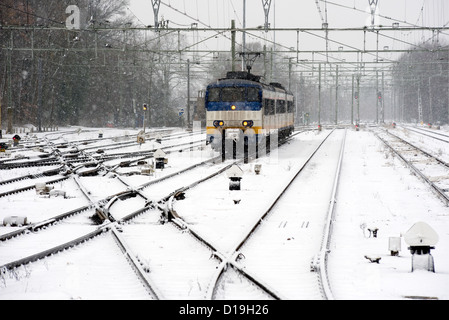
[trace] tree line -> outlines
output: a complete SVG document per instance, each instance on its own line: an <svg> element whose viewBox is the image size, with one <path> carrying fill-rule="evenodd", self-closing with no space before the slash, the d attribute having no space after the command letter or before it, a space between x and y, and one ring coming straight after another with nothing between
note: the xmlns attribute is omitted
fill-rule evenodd
<svg viewBox="0 0 449 320"><path fill-rule="evenodd" d="M178 112L187 106L187 76L191 83L191 100L195 100L208 83L224 76L231 68L231 53L214 54L212 58L201 59L200 55L182 53L182 49L191 47L183 34L167 30L162 25L156 33L152 27L148 31L134 30L137 21L126 9L129 4L129 0L3 0L0 4L0 94L2 129L8 121L15 125L32 124L46 127L60 125L113 126L141 126L143 114L142 104L147 104L149 109L146 120L148 126L174 126L183 125ZM66 10L70 4L82 9L79 29L67 29L67 20L70 15ZM273 55L276 67L270 77L284 78L288 68L282 56ZM267 63L259 60L252 70L263 75ZM261 44L248 44L248 50L262 51ZM192 105L191 119L194 115L195 105Z"/></svg>
<svg viewBox="0 0 449 320"><path fill-rule="evenodd" d="M152 108L152 124L171 125L178 120L173 109L167 106L174 103L182 103L172 96L173 89L186 79L174 79L176 68L181 68L180 64L174 64L175 56L156 54L161 49L167 49L174 44L173 36L162 32L155 34L128 31L133 27L134 20L126 11L128 1L120 0L2 0L0 7L0 41L1 45L0 58L1 74L0 93L3 123L8 117L7 110L11 109L12 123L17 124L36 123L41 120L43 126L62 125L76 125L103 126L110 124L125 126L134 126L141 116L142 104L147 102ZM70 30L66 28L66 8L73 4L85 9L81 17L82 28Z"/></svg>
<svg viewBox="0 0 449 320"><path fill-rule="evenodd" d="M449 121L449 52L446 44L439 42L434 42L428 43L424 42L402 55L393 68L393 75L396 100L397 106L396 119L407 122L418 122L438 124L447 124Z"/></svg>

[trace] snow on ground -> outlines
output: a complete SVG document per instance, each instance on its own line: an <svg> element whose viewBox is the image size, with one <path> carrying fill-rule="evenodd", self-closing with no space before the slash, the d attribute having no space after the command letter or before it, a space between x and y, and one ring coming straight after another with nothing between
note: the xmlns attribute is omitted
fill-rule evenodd
<svg viewBox="0 0 449 320"><path fill-rule="evenodd" d="M339 299L403 299L407 297L434 297L449 300L449 212L447 207L429 190L428 186L411 173L400 160L389 153L378 139L368 132L358 132L348 131L337 203L336 215L332 238L331 252L329 256L329 269L331 284L335 297ZM426 222L439 234L439 242L431 252L435 263L435 273L421 270L411 271L411 254L402 238L400 256L391 256L389 249L389 237L399 237L415 224L421 221ZM380 263L370 263L364 255L381 257ZM369 236L369 227L378 227L377 239Z"/></svg>
<svg viewBox="0 0 449 320"><path fill-rule="evenodd" d="M335 299L407 299L411 297L449 299L449 209L399 160L391 155L371 132L348 130L332 238L331 251L329 255L329 275ZM241 232L251 218L247 210L266 207L275 193L292 174L317 141L329 131L325 130L319 134L312 132L299 135L294 142L273 154L279 156L277 163L272 159L259 159L262 166L261 176L254 175L254 164L242 165L245 176L242 182L242 191L237 193L228 191L229 179L223 174L214 179L214 183L196 186L195 192L187 194L186 200L175 202L175 209L195 228L211 239L219 239L219 249L225 252L235 245L235 238L230 238L228 233ZM128 264L122 257L116 261L101 261L105 256L97 256L93 247L98 248L98 243L103 243L107 236L101 236L91 244L75 249L76 255L65 252L50 258L45 263L39 262L29 265L29 274L0 283L0 299L44 299L51 298L112 299L117 297L107 288L97 295L99 289L93 287L122 270L120 266ZM80 207L87 203L74 181L60 183L57 187L66 190L72 197L68 199L49 199L41 198L31 191L9 197L0 203L0 217L25 212L33 216L32 221L49 218L54 213ZM391 256L388 247L388 237L401 237L415 222L424 221L436 230L439 236L439 241L432 253L435 260L435 273L421 270L411 272L411 255L403 239L399 256ZM168 167L163 171L158 171L153 177L134 175L121 178L136 187L180 169L207 159L211 153L203 153L195 158L184 152L170 154ZM103 178L84 177L80 179L87 189L93 190L95 201L114 192L123 191L123 184L107 175ZM55 134L59 141L71 141L98 137L98 129L87 132L78 132L65 135ZM143 203L141 198L134 204L132 199L118 202L113 209L115 215L122 216L121 210L132 211ZM124 130L103 129L104 136L115 137L123 134ZM312 209L315 205L315 191L306 187L303 192L308 192L310 203ZM0 179L9 179L17 175L14 169L10 172L0 171ZM374 226L379 227L378 238L370 237L367 228ZM366 259L365 255L381 257L380 264L372 263ZM199 214L188 211L200 203L204 209ZM104 268L105 272L90 273L86 271L87 265L94 269ZM152 142L126 150L155 147ZM225 225L226 219L233 222L241 218L242 224ZM222 229L206 229L209 223L213 225L222 224ZM140 299L144 296L140 292L125 298ZM436 146L437 152L446 156L444 147ZM158 255L161 248L153 242L154 250ZM164 191L153 195L157 198L169 189L164 185ZM270 183L266 185L257 185L262 178ZM184 242L183 251L189 251L189 242ZM138 225L126 227L132 233L132 229L140 230ZM140 239L130 236L129 240L138 244ZM128 271L130 285L136 281ZM7 227L0 226L0 233L6 233ZM156 257L144 256L149 261L155 261ZM155 227L155 232L163 232L162 228ZM198 244L193 242L191 248L197 249ZM332 168L327 168L328 174L333 175ZM237 206L233 200L241 200ZM110 240L107 245L116 245ZM313 166L310 175L314 177ZM250 206L257 202L257 208ZM207 172L208 167L200 170ZM201 296L195 292L196 298ZM228 298L227 293L222 298Z"/></svg>
<svg viewBox="0 0 449 320"><path fill-rule="evenodd" d="M130 271L130 267L122 252L112 238L111 234L107 233L101 235L79 247L67 250L47 258L42 262L37 262L20 269L16 273L13 279L7 277L0 282L0 300L45 300L49 299L66 300L116 300L151 299L134 273ZM123 296L123 292L128 293Z"/></svg>

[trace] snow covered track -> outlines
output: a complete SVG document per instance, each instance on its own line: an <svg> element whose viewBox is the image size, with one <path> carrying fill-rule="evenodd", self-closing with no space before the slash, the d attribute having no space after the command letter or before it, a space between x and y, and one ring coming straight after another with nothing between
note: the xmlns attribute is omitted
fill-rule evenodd
<svg viewBox="0 0 449 320"><path fill-rule="evenodd" d="M402 128L404 128L409 131L411 131L425 136L430 137L439 141L441 141L445 143L449 143L449 135L433 130L422 128L412 127L406 126Z"/></svg>
<svg viewBox="0 0 449 320"><path fill-rule="evenodd" d="M147 273L142 267L140 263L134 255L130 250L123 238L121 237L120 232L115 226L112 226L111 231L114 238L120 248L139 278L142 282L147 290L152 296L155 299L159 300L163 299L162 293L158 290L156 286L152 281L152 280L148 278Z"/></svg>
<svg viewBox="0 0 449 320"><path fill-rule="evenodd" d="M97 228L97 229L93 231L88 233L83 232L82 231L83 235L77 238L61 243L61 239L57 238L56 242L60 244L54 246L44 250L19 259L4 264L0 266L0 270L8 270L16 268L29 263L34 262L39 260L50 256L59 252L78 245L84 242L93 238L98 235L105 230L101 228ZM55 243L55 238L51 240Z"/></svg>
<svg viewBox="0 0 449 320"><path fill-rule="evenodd" d="M102 232L98 231L97 235L82 243L72 247L67 247L56 254L50 255L43 259L30 264L24 264L20 267L8 270L2 269L0 275L1 294L11 299L20 299L25 297L29 299L84 299L105 300L118 299L134 299L145 300L154 299L143 282L136 276L129 263L124 257L123 253L112 237L111 232Z"/></svg>
<svg viewBox="0 0 449 320"><path fill-rule="evenodd" d="M327 277L326 255L331 231L330 227L338 182L339 169L341 165L342 157L334 154L342 154L345 138L340 136L341 132L336 131L332 140L328 142L329 135L310 156L273 204L261 220L259 231L251 236L251 240L241 244L238 250L243 251L245 258L241 260L246 269L250 269L260 274L268 274L267 281L282 294L283 299L301 299L320 298L331 299L332 295ZM337 173L324 175L311 181L308 176L312 170L320 170L323 154L331 154L331 162L339 161L336 165ZM304 196L305 187L310 188L326 186L327 191L314 201L322 207L310 216L310 202ZM319 279L310 270L311 257L319 255L320 259L312 271L319 271ZM279 229L283 230L287 229L288 239L279 239ZM267 271L267 265L274 270L283 270L278 273L272 274ZM330 208L326 216L326 203L330 203ZM321 237L323 238L321 251L318 250ZM342 143L330 146L342 138ZM296 208L290 205L296 202ZM326 226L320 230L319 226ZM335 181L331 180L335 175ZM307 237L311 241L305 241ZM260 248L270 248L264 250ZM337 148L341 145L341 149Z"/></svg>
<svg viewBox="0 0 449 320"><path fill-rule="evenodd" d="M0 241L5 241L11 238L22 234L26 234L30 232L34 232L38 231L43 228L46 228L51 225L60 221L82 213L84 214L89 208L89 206L86 206L79 208L59 215L45 220L21 227L9 233L3 234L0 237ZM95 213L91 211L90 216ZM86 220L84 223L88 221Z"/></svg>
<svg viewBox="0 0 449 320"><path fill-rule="evenodd" d="M419 177L428 184L437 195L443 201L449 206L449 164L435 156L423 150L419 147L388 131L386 133L394 139L377 135L379 139L410 167Z"/></svg>
<svg viewBox="0 0 449 320"><path fill-rule="evenodd" d="M323 156L327 159L327 152L335 154L329 161L334 162L343 158L337 154L342 154L341 144L335 145L334 141L343 140L339 132L334 134L333 142L325 143L332 134L326 134L326 138L316 139L304 152L303 158L294 167L294 171L289 173L288 181L284 181L275 192L276 196L270 195L269 201L264 201L265 209L261 211L250 209L246 206L233 208L243 218L241 222L235 219L233 214L226 218L227 222L220 220L208 226L210 230L204 231L202 227L212 222L198 220L199 217L180 209L178 213L196 233L210 243L212 248L218 248L214 254L222 260L220 266L208 287L207 299L233 299L242 297L255 299L286 299L297 298L297 292L303 292L305 297L328 298L320 293L326 290L321 289L316 274L310 272L310 263L313 256L319 254L319 246L324 228L327 209L334 183L334 174L324 173L329 178L315 180L315 184L323 184L330 190L320 198L321 206L321 215L317 215L316 220L312 220L313 214L305 221L298 218L308 211L307 205L301 204L301 200L308 203L306 199L297 200L298 194L294 191L300 185L303 191L305 186L310 187L313 182L307 177ZM295 237L302 238L304 230L309 237L311 233L315 235L314 245L304 244L312 252L299 258L295 257L304 245L296 241ZM289 283L299 271L306 274L313 289L307 290L303 288L304 282L299 280L293 284ZM235 284L244 281L242 277L246 277L248 283L253 283L257 286L248 291L251 285L243 290L235 291ZM232 235L225 235L218 229L231 224L243 225L231 231ZM290 142L295 146L285 146L277 151L280 153L298 146L298 141L304 142L304 136L298 136L298 140ZM186 200L175 202L176 206L184 208L183 203L187 202L191 194L202 193L196 190L187 191ZM198 203L196 212L209 211L207 220L216 215ZM209 201L224 196L221 191L211 195ZM278 231L282 234L293 232L285 239L277 238ZM274 270L284 270L273 276L266 268ZM286 250L285 245L290 241L295 245ZM293 208L287 204L293 202L300 208ZM215 232L215 239L210 235L210 231ZM314 137L316 133L308 133L309 137ZM291 269L284 269L285 264L289 265ZM205 185L212 186L213 180ZM230 238L223 243L223 237ZM191 226L193 218L196 226ZM253 188L247 186L246 191ZM250 210L245 213L244 208ZM340 166L334 163L335 168ZM322 269L325 273L324 263ZM261 248L269 248L268 251ZM298 259L302 261L298 265Z"/></svg>
<svg viewBox="0 0 449 320"><path fill-rule="evenodd" d="M40 221L38 216L32 218L33 222L27 226L17 228L9 227L1 231L7 233L2 235L2 253L0 263L2 272L0 279L7 283L7 274L13 275L18 273L24 267L26 271L37 268L35 263L30 269L29 264L43 259L45 261L55 254L62 252L69 248L79 247L84 242L92 239L105 232L110 233L148 292L154 300L163 297L152 285L136 259L130 252L127 245L117 232L114 221L124 222L150 209L151 200L121 179L119 175L112 174L115 169L107 170L108 176L99 176L98 173L107 167L101 164L92 156L83 152L60 152L53 142L47 141L47 145L51 147L52 151L68 170L69 175L52 182L59 185L70 184L69 200L60 198L60 203L64 202L66 207L68 202L79 203L78 199L87 198L89 205L61 214L57 214L51 217L51 212L42 212L40 217L44 218ZM25 196L19 192L34 189L35 186L28 186L5 192L4 197L28 202L32 198L47 202L56 201L47 196L38 196L34 193L29 193ZM178 151L185 149L190 150L199 144L192 140L188 134L186 142L176 142L170 146L160 147ZM96 166L93 170L88 168L80 170L85 165L72 166L67 159L75 163L82 159L89 161ZM12 183L20 184L24 180L40 175L33 174L7 180L6 186ZM98 218L99 212L106 221L99 228L92 220L93 216ZM100 179L107 181L110 186L106 189L98 189ZM138 155L152 156L154 149L149 152L139 150ZM118 159L124 157L122 153L118 155L110 155L110 159ZM135 156L132 152L128 152L126 157ZM71 145L72 150L78 150L76 145ZM9 219L4 211L1 216ZM121 292L121 296L127 296L127 292ZM7 163L4 168L13 168ZM63 154L70 154L70 157L64 157ZM83 175L82 172L93 172ZM7 232L8 228L14 231Z"/></svg>
<svg viewBox="0 0 449 320"><path fill-rule="evenodd" d="M312 267L317 271L319 271L320 283L322 289L322 293L327 300L333 299L333 295L329 279L328 272L327 264L328 260L328 253L330 252L330 248L332 232L332 225L335 218L336 203L342 164L344 154L346 138L346 129L345 131L345 135L342 141L341 147L340 154L338 158L338 163L336 171L335 176L329 208L326 219L325 224L325 228L323 234L323 239L321 245L321 249L319 255L318 262L313 260Z"/></svg>
<svg viewBox="0 0 449 320"><path fill-rule="evenodd" d="M246 163L238 160L221 161L220 155L206 146L195 146L196 137L172 134L174 138L157 142L149 139L142 145L123 145L124 139L114 132L99 140L96 132L68 135L40 143L40 148L55 150L56 146L65 145L64 152L78 148L78 156L89 160L76 163L76 157L63 159L56 167L30 167L0 170L0 192L30 186L35 182L53 179L63 170L67 179L54 183L54 189L66 191L67 197L52 197L37 194L34 189L1 197L0 220L20 214L27 215L29 225L0 225L0 299L143 299L210 300L371 299L376 298L410 299L414 297L444 299L448 297L448 221L447 208L418 177L414 174L369 130L325 130L299 133L268 155ZM404 246L399 256L391 256L388 250L388 238L402 234L416 221L427 221L441 238L434 251L436 273L410 272L410 253ZM445 142L397 128L393 133L445 162L449 162L449 145ZM405 159L410 154L413 165L427 173L433 170L435 161L421 156L408 145L400 148ZM165 167L148 173L142 169L153 161L151 151L163 147L167 152ZM240 190L231 190L226 170L233 165L239 166L243 173ZM102 151L118 156L104 159L95 149L116 142L118 148ZM16 148L16 156L37 153L33 148ZM367 234L372 225L379 228L377 239ZM381 257L380 263L371 263L365 256ZM98 212L102 212L104 221L92 221ZM92 143L85 144L88 134L95 136ZM52 176L40 175L48 170L57 172ZM381 134L385 140L392 141L397 138ZM90 174L79 174L94 169Z"/></svg>

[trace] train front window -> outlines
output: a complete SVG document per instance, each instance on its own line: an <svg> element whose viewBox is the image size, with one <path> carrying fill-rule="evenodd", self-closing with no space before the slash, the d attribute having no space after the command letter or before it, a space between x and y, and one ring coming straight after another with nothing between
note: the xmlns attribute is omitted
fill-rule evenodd
<svg viewBox="0 0 449 320"><path fill-rule="evenodd" d="M259 90L258 88L252 87L248 87L247 96L247 100L250 102L258 102L260 101Z"/></svg>
<svg viewBox="0 0 449 320"><path fill-rule="evenodd" d="M220 100L220 88L210 88L208 92L208 101L213 102L219 102Z"/></svg>
<svg viewBox="0 0 449 320"><path fill-rule="evenodd" d="M240 102L245 101L245 88L239 87L224 87L226 88L222 88L222 101L227 102Z"/></svg>

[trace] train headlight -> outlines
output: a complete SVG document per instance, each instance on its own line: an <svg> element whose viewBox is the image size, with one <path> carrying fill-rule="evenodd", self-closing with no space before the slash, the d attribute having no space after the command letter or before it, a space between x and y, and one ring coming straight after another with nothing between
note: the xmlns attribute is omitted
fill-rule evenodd
<svg viewBox="0 0 449 320"><path fill-rule="evenodd" d="M255 123L251 120L244 120L242 123L242 124L244 127L248 127L251 128L254 124Z"/></svg>
<svg viewBox="0 0 449 320"><path fill-rule="evenodd" d="M224 121L220 120L215 120L213 123L214 127L222 127L224 125Z"/></svg>
<svg viewBox="0 0 449 320"><path fill-rule="evenodd" d="M231 108L231 110L236 110L236 106L234 105L232 105Z"/></svg>

